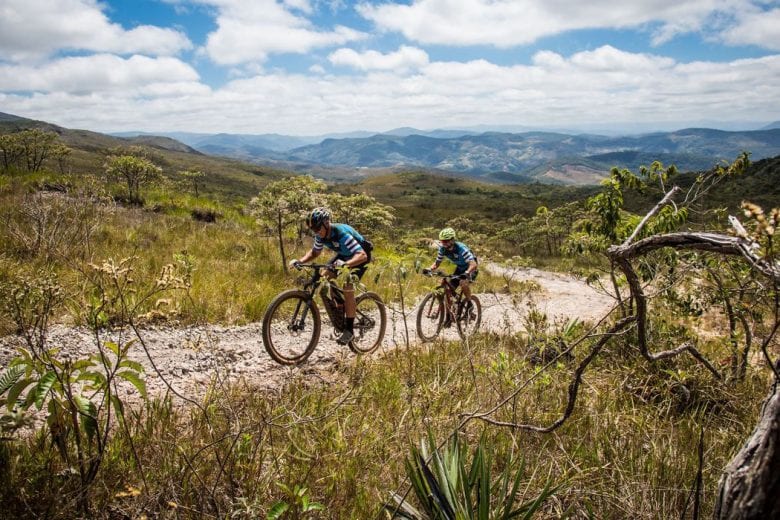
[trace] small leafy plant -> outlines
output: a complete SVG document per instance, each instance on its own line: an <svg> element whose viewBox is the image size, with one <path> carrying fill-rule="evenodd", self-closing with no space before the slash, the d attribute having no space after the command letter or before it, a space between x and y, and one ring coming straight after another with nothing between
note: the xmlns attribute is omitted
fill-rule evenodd
<svg viewBox="0 0 780 520"><path fill-rule="evenodd" d="M311 513L324 510L324 506L319 503L311 501L308 488L297 484L292 487L286 485L282 483L277 482L277 486L285 493L286 497L284 500L280 500L274 503L267 516L267 520L275 520L283 518L295 518L297 519L309 517Z"/></svg>

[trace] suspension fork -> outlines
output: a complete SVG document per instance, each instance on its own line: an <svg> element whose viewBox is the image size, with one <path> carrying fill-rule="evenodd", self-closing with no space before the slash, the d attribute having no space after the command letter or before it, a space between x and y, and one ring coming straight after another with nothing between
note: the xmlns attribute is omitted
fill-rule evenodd
<svg viewBox="0 0 780 520"><path fill-rule="evenodd" d="M306 321L306 319L310 310L310 305L314 299L313 292L309 290L309 297L305 300L298 300L295 311L291 319L291 325L295 331L302 330Z"/></svg>

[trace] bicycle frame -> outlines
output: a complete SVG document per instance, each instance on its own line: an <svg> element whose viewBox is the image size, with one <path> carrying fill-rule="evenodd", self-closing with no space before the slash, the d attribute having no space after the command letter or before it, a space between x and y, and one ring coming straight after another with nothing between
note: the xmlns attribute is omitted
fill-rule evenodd
<svg viewBox="0 0 780 520"><path fill-rule="evenodd" d="M424 268L423 274L431 277L436 276L441 278L439 286L442 288L444 293L445 309L451 320L456 320L456 310L460 307L463 297L462 290L460 286L453 288L449 280L454 277L441 271L431 271Z"/></svg>
<svg viewBox="0 0 780 520"><path fill-rule="evenodd" d="M333 264L301 264L300 268L309 268L313 270L311 278L303 284L303 290L309 293L311 300L315 299L315 293L321 285L320 296L324 307L334 327L338 329L342 328L345 316L343 306L340 312L333 303L334 298L326 296L322 291L326 290L321 281L323 277L321 269L334 270ZM298 315L301 310L302 302L299 302L291 321L294 330L297 331L297 327L302 327L302 325L297 325L305 323L309 307L304 305L304 307L299 319ZM343 291L335 284L328 280L328 290L333 291L337 298L340 298L342 305L344 301Z"/></svg>

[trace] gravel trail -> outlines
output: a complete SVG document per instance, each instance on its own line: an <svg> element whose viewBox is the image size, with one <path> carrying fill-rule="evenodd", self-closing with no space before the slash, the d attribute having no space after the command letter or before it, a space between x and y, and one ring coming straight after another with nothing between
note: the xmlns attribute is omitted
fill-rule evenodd
<svg viewBox="0 0 780 520"><path fill-rule="evenodd" d="M326 317L320 342L306 363L297 367L278 366L266 353L262 343L260 323L229 327L214 325L184 327L150 326L140 330L141 341L131 348L130 358L145 366L147 388L150 395L163 395L170 385L181 395L194 399L202 397L212 380L231 381L243 378L254 387L270 389L277 388L297 370L326 377L330 368L355 356L348 347L337 345ZM482 330L501 332L517 332L523 330L523 318L531 307L546 313L551 321L577 317L583 320L598 320L613 306L611 298L598 293L582 281L570 276L533 269L511 269L488 263L482 268L516 281L533 280L541 286L542 292L522 295L478 293L483 309ZM48 344L77 359L95 352L95 337L86 329L55 325L49 329ZM415 328L415 307L407 311L406 324L397 308L388 308L388 328L382 345L372 356L406 345L406 329L412 346L418 344ZM4 368L15 353L15 347L22 344L21 338L14 336L0 337L0 367ZM136 337L130 330L101 339L125 342ZM458 340L457 333L454 327L443 330L442 338Z"/></svg>

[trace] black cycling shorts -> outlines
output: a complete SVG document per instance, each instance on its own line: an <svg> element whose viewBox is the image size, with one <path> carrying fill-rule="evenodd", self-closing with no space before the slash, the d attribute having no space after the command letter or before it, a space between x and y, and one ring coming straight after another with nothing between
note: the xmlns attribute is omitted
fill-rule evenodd
<svg viewBox="0 0 780 520"><path fill-rule="evenodd" d="M366 271L369 264L370 260L356 267L350 269L351 277L355 277L358 280L360 280ZM337 260L347 261L343 258L337 257L328 262L331 265Z"/></svg>
<svg viewBox="0 0 780 520"><path fill-rule="evenodd" d="M460 279L454 279L450 278L449 281L451 287L456 288L460 285ZM453 274L452 276L459 276L465 274L467 268L458 268ZM477 270L470 275L470 281L474 281L477 276L479 271Z"/></svg>

